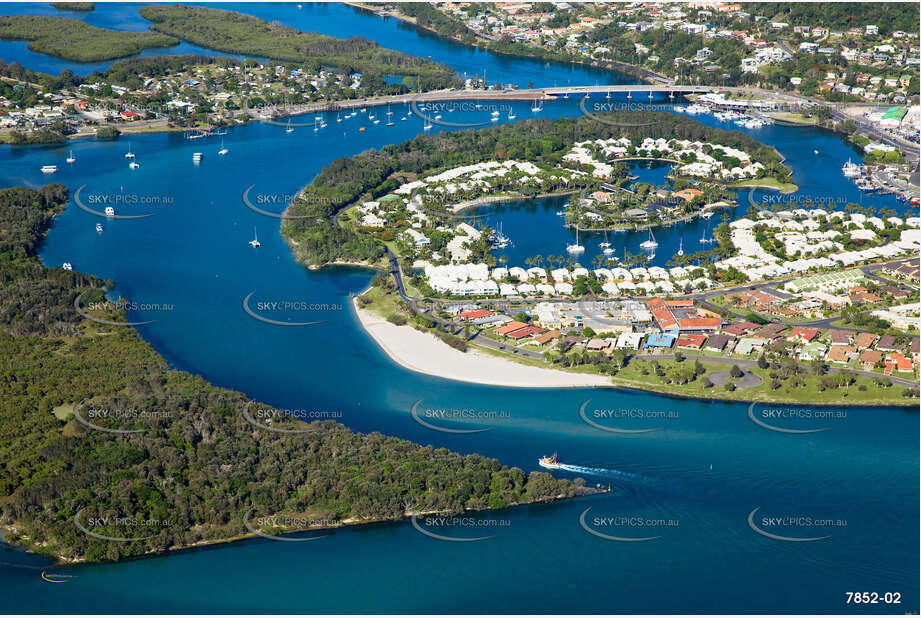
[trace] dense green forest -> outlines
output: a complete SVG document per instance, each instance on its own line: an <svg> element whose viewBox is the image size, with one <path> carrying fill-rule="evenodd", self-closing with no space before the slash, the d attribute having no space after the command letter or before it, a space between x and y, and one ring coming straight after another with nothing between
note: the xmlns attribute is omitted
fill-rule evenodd
<svg viewBox="0 0 921 618"><path fill-rule="evenodd" d="M359 37L351 37L345 40L310 32L303 32L276 22L270 23L261 19L231 11L175 5L150 5L140 8L141 15L154 23L153 30L172 35L200 46L228 53L237 53L293 62L313 63L319 66L332 66L342 71L382 75L397 75L412 78L414 87L424 90L458 86L461 79L446 65L384 48L372 41Z"/></svg>
<svg viewBox="0 0 921 618"><path fill-rule="evenodd" d="M293 434L257 429L244 418L245 396L212 386L200 377L174 370L130 327L105 327L79 317L72 305L81 292L85 303L101 299L103 282L89 275L42 266L35 254L46 230L69 199L66 187L50 184L37 191L24 188L0 189L0 498L0 522L9 532L7 539L52 557L93 561L118 559L203 542L228 539L248 533L242 521L248 510L261 517L279 514L323 522L398 520L409 510L456 512L568 497L580 493L582 484L558 480L543 472L526 473L477 455L461 455L378 434L358 434L334 422L280 421L274 426L309 430ZM80 404L81 416L100 426L143 431L117 435L89 428L73 418L73 404ZM96 534L126 539L151 537L128 542L99 540L78 529L74 518L79 513L79 524Z"/></svg>
<svg viewBox="0 0 921 618"><path fill-rule="evenodd" d="M58 10L67 11L89 12L95 10L95 5L91 2L52 2L51 5Z"/></svg>
<svg viewBox="0 0 921 618"><path fill-rule="evenodd" d="M31 51L78 62L99 62L134 55L148 48L161 48L177 45L179 40L171 36L158 33L121 31L95 27L80 20L57 17L19 15L0 17L0 39L26 41Z"/></svg>
<svg viewBox="0 0 921 618"><path fill-rule="evenodd" d="M337 225L334 215L383 183L393 174L400 172L415 174L491 160L516 159L558 164L569 147L576 141L625 137L701 140L738 148L747 152L770 169L778 180L785 181L790 173L775 150L739 132L712 128L693 120L665 112L626 111L595 114L595 118L534 119L490 128L418 136L412 140L364 152L354 157L338 159L322 170L290 206L281 230L298 259L307 265L318 265L339 260L375 261L383 255L383 247L369 237ZM601 118L628 126L617 126L594 119Z"/></svg>
<svg viewBox="0 0 921 618"><path fill-rule="evenodd" d="M763 15L773 20L784 21L793 25L823 26L832 29L846 30L855 27L863 30L865 25L877 25L881 35L887 35L894 31L917 32L919 21L919 4L915 2L833 2L824 3L809 2L757 2L746 5L745 10L754 15Z"/></svg>

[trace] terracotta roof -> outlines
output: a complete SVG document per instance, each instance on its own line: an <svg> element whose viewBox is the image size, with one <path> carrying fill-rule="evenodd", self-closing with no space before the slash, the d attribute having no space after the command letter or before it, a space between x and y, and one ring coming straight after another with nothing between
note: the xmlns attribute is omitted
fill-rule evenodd
<svg viewBox="0 0 921 618"><path fill-rule="evenodd" d="M725 333L733 335L741 335L747 332L757 329L759 326L751 322L745 321L725 327L721 330Z"/></svg>
<svg viewBox="0 0 921 618"><path fill-rule="evenodd" d="M545 329L534 326L526 326L504 334L513 339L520 339L545 332Z"/></svg>
<svg viewBox="0 0 921 618"><path fill-rule="evenodd" d="M833 344L847 344L851 342L854 336L854 332L842 330L831 329L826 333Z"/></svg>
<svg viewBox="0 0 921 618"><path fill-rule="evenodd" d="M460 318L470 320L477 319L495 314L493 311L486 309L480 309L478 310L473 310L461 312L459 315Z"/></svg>
<svg viewBox="0 0 921 618"><path fill-rule="evenodd" d="M861 354L859 358L860 362L865 365L869 364L875 366L882 362L883 357L881 352L874 350L864 350Z"/></svg>
<svg viewBox="0 0 921 618"><path fill-rule="evenodd" d="M495 333L501 335L505 335L514 331L522 328L528 326L525 323L517 321L512 321L505 325L494 330Z"/></svg>
<svg viewBox="0 0 921 618"><path fill-rule="evenodd" d="M897 350L895 343L895 337L892 335L883 335L877 343L875 348L879 350L886 351Z"/></svg>
<svg viewBox="0 0 921 618"><path fill-rule="evenodd" d="M818 336L820 330L815 328L796 327L786 338L791 340L794 339L801 339L807 342L811 341Z"/></svg>
<svg viewBox="0 0 921 618"><path fill-rule="evenodd" d="M551 341L556 338L560 335L560 330L553 330L548 332L544 333L533 338L534 341L539 344L542 345Z"/></svg>
<svg viewBox="0 0 921 618"><path fill-rule="evenodd" d="M867 333L863 332L858 334L855 341L855 345L860 349L867 348L874 344L879 336L872 333Z"/></svg>
<svg viewBox="0 0 921 618"><path fill-rule="evenodd" d="M840 345L832 345L829 349L826 358L830 361L846 363L856 353L856 349L852 346Z"/></svg>
<svg viewBox="0 0 921 618"><path fill-rule="evenodd" d="M686 334L679 337L677 341L677 346L698 349L700 349L706 340L706 336L697 334Z"/></svg>

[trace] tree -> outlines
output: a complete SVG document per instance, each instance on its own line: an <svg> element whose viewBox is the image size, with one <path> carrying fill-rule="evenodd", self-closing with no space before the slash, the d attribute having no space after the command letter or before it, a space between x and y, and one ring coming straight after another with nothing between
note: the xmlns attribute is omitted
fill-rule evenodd
<svg viewBox="0 0 921 618"><path fill-rule="evenodd" d="M734 378L739 378L743 376L743 372L742 371L738 366L739 365L733 365L731 369L730 370L730 376Z"/></svg>

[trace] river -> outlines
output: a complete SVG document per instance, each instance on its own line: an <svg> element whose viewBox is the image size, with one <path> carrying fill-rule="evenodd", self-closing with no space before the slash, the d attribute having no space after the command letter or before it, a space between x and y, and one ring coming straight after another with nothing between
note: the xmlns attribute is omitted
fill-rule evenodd
<svg viewBox="0 0 921 618"><path fill-rule="evenodd" d="M81 202L100 211L113 193L129 197L114 206L119 214L158 214L141 220L103 220L72 205L57 219L40 254L46 266L71 261L75 269L115 280L119 295L152 307L128 313L131 320L156 320L138 330L172 365L281 408L336 411L344 424L358 431L377 431L466 453L478 452L530 471L539 456L555 452L578 471L557 473L613 487L610 494L564 503L480 514L478 520L445 527L419 520L422 529L457 538L492 537L475 543L436 540L406 523L342 530L314 543L288 543L259 539L126 563L49 569L66 583L48 584L39 576L45 561L9 548L0 559L4 612L410 612L637 613L918 611L918 414L895 408L838 408L839 417L795 425L829 429L819 433L795 435L769 431L751 421L746 404L680 400L617 389L527 390L470 385L411 373L392 363L358 327L347 297L368 285L369 272L339 267L310 273L296 263L278 233L278 220L246 209L241 195L251 185L250 200L274 211L331 160L409 138L421 131L421 120L411 115L391 128L350 119L317 132L256 123L234 129L223 141L230 153L218 157L219 139L189 141L176 134L134 136L114 142L79 140L67 146L0 149L0 185L39 186L50 179L81 191ZM358 32L386 46L448 62L454 69L518 83L595 82L603 73L469 51L389 20L370 17L338 5L235 5L236 9L339 36ZM861 157L839 137L821 130L774 126L746 132L779 149L793 169L800 196L904 208L892 198L862 196L839 172L844 161ZM562 253L567 238L552 200L546 204L498 206L491 217L515 240L532 237L554 244L546 253ZM496 414L444 427L491 428L479 434L447 434L418 424L409 412L420 399L422 407L465 409ZM322 321L307 327L276 326L255 320L242 310L242 299L252 292L253 302L294 301L318 305L309 311L265 313L281 321ZM698 221L660 231L658 263L664 263L683 236L685 248L705 230ZM100 6L84 18L97 25L142 27L132 8ZM847 592L901 592L900 606L846 605ZM547 103L539 116L580 115L577 100ZM609 427L653 430L626 435L599 430L580 418L581 406ZM643 235L618 234L616 248L636 252ZM38 169L52 162L63 169L48 179ZM140 167L131 171L124 156L129 145ZM754 528L780 537L822 539L800 542L771 539ZM521 102L515 108L519 120L535 115ZM601 538L591 532L650 541L630 542ZM255 231L263 245L256 251L247 244ZM748 209L748 192L741 194L737 213ZM71 147L77 160L71 167L62 162ZM754 192L752 200L770 199L771 192ZM192 152L204 152L204 161L193 165Z"/></svg>

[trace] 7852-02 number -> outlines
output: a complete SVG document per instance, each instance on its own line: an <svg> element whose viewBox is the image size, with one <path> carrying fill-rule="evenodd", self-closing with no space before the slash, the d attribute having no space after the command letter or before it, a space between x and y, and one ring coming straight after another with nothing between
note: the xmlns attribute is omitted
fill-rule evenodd
<svg viewBox="0 0 921 618"><path fill-rule="evenodd" d="M846 592L846 604L901 604L901 593L897 592L886 592L882 593L872 592Z"/></svg>

